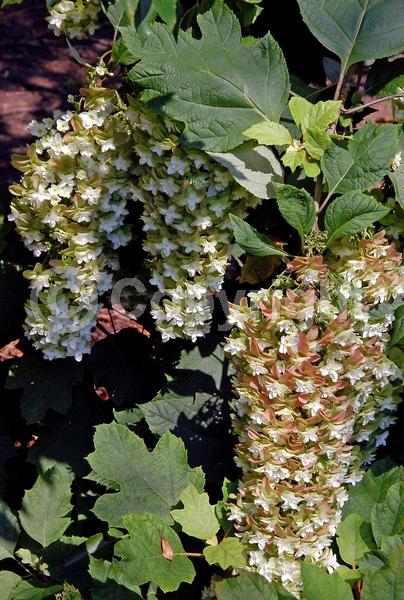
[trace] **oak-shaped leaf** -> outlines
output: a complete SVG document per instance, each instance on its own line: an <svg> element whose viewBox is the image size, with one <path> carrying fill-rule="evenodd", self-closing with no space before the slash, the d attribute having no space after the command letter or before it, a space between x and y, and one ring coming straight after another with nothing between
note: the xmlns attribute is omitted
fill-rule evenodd
<svg viewBox="0 0 404 600"><path fill-rule="evenodd" d="M113 562L109 576L118 582L131 588L153 581L166 593L174 591L184 582L191 583L195 576L195 571L191 561L186 554L178 536L168 524L154 515L145 513L141 516L134 514L124 516L122 520L124 526L128 531L128 536L117 542L114 553L121 560ZM164 557L162 546L163 539L168 542L173 551L171 559Z"/></svg>
<svg viewBox="0 0 404 600"><path fill-rule="evenodd" d="M323 600L327 597L327 600L354 600L350 586L336 572L329 574L318 566L304 561L301 566L301 572L303 583L303 596L305 600Z"/></svg>
<svg viewBox="0 0 404 600"><path fill-rule="evenodd" d="M72 493L70 488L73 476L65 470L54 466L44 473L40 473L33 487L25 492L19 515L21 525L26 533L45 548L60 538L69 525L71 520L68 515L72 509L71 500Z"/></svg>
<svg viewBox="0 0 404 600"><path fill-rule="evenodd" d="M273 37L268 33L261 39L242 39L240 23L223 1L216 0L210 9L197 17L201 35L199 39L192 37L192 29L180 30L176 39L165 26L157 23L150 26L146 35L142 37L129 28L120 28L126 47L139 61L129 72L129 79L145 90L141 98L166 114L185 123L183 139L187 144L207 150L222 152L232 149L246 140L242 133L250 126L265 118L278 122L289 96L289 79L286 65L282 52Z"/></svg>
<svg viewBox="0 0 404 600"><path fill-rule="evenodd" d="M279 161L271 149L261 145L256 146L254 143L246 142L231 151L222 153L216 152L208 152L209 155L226 168L238 183L258 198L262 198L267 199L275 196L275 184L283 182L283 169Z"/></svg>
<svg viewBox="0 0 404 600"><path fill-rule="evenodd" d="M375 463L372 466L365 474L361 482L351 488L348 500L343 508L343 516L344 518L350 514L355 513L359 515L367 522L371 522L371 511L376 504L384 502L391 487L398 482L404 481L404 471L403 467L398 467L383 460Z"/></svg>
<svg viewBox="0 0 404 600"><path fill-rule="evenodd" d="M206 559L209 564L217 564L224 570L230 567L237 568L242 568L246 567L247 563L243 545L239 539L234 537L226 537L219 544L205 547L203 553Z"/></svg>
<svg viewBox="0 0 404 600"><path fill-rule="evenodd" d="M371 523L374 537L377 543L380 543L383 536L391 536L404 533L404 482L396 482L389 490L385 499L374 506L371 513Z"/></svg>
<svg viewBox="0 0 404 600"><path fill-rule="evenodd" d="M364 577L363 588L361 592L361 600L401 600L404 596L404 545L397 545L391 552L388 558L386 565L379 569L369 571Z"/></svg>
<svg viewBox="0 0 404 600"><path fill-rule="evenodd" d="M343 560L348 564L353 565L368 552L375 548L375 544L373 538L372 529L369 523L365 521L362 517L354 513L352 513L345 518L338 526L337 531L337 542L340 554Z"/></svg>
<svg viewBox="0 0 404 600"><path fill-rule="evenodd" d="M19 535L19 525L16 517L9 507L4 501L0 499L0 560L12 557Z"/></svg>
<svg viewBox="0 0 404 600"><path fill-rule="evenodd" d="M236 578L228 578L213 585L218 600L295 600L295 597L284 591L280 592L277 586L273 583L268 582L265 578L257 573L250 573L244 572Z"/></svg>
<svg viewBox="0 0 404 600"><path fill-rule="evenodd" d="M201 539L206 540L214 536L217 532L219 528L219 524L215 514L215 508L209 502L209 498L207 493L200 493L193 485L189 485L181 494L180 499L184 508L172 510L171 515L175 521L181 525L183 531L189 535Z"/></svg>
<svg viewBox="0 0 404 600"><path fill-rule="evenodd" d="M166 522L173 522L169 511L179 502L181 493L188 485L193 484L198 491L202 491L204 484L204 473L199 467L192 469L188 465L186 452L183 441L168 432L161 437L153 451L149 452L143 440L124 426L116 423L98 425L94 438L95 451L86 458L93 470L91 478L109 488L120 489L103 495L96 501L93 511L96 516L114 526L121 525L123 516L132 513L142 514L146 512L154 514Z"/></svg>
<svg viewBox="0 0 404 600"><path fill-rule="evenodd" d="M14 389L25 388L21 401L21 412L28 425L42 419L50 408L65 415L72 404L72 387L80 383L82 379L82 366L72 359L48 361L34 354L25 354L12 368L6 383L7 389Z"/></svg>

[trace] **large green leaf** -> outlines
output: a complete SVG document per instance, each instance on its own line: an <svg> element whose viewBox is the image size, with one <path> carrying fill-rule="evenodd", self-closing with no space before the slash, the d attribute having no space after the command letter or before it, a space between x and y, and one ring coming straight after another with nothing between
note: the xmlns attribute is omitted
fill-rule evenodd
<svg viewBox="0 0 404 600"><path fill-rule="evenodd" d="M304 239L311 231L315 221L315 204L313 198L303 189L299 189L289 185L282 185L277 187L277 194L276 198L279 209L284 218L292 227L298 231L302 244L304 243Z"/></svg>
<svg viewBox="0 0 404 600"><path fill-rule="evenodd" d="M348 564L354 565L366 552L370 552L375 546L373 539L371 525L362 518L358 514L352 513L341 522L337 529L337 542L340 554L343 560Z"/></svg>
<svg viewBox="0 0 404 600"><path fill-rule="evenodd" d="M229 578L215 584L214 588L217 596L218 600L279 600L280 597L274 584L269 582L263 577L256 573L243 573L235 578ZM281 596L286 600L293 596Z"/></svg>
<svg viewBox="0 0 404 600"><path fill-rule="evenodd" d="M404 336L404 304L400 306L395 310L395 318L394 325L390 340L390 344L392 345L396 344L400 342Z"/></svg>
<svg viewBox="0 0 404 600"><path fill-rule="evenodd" d="M230 214L230 222L233 229L235 239L239 246L248 254L252 256L265 256L274 255L286 257L287 253L274 246L267 237L260 233L242 219L234 215Z"/></svg>
<svg viewBox="0 0 404 600"><path fill-rule="evenodd" d="M141 98L159 107L164 113L185 123L183 138L186 143L196 147L222 152L234 148L246 140L241 133L256 122L267 119L278 122L288 98L289 90L289 80L285 60L278 45L269 33L259 40L244 42L241 36L240 24L235 16L221 0L217 0L210 10L198 16L201 39L192 38L191 30L179 31L177 40L171 35L166 27L160 24L153 24L147 36L141 38L133 30L126 28L120 29L129 51L141 61L129 72L129 78L146 91Z"/></svg>
<svg viewBox="0 0 404 600"><path fill-rule="evenodd" d="M48 361L28 353L14 365L5 386L9 389L15 389L24 388L24 393L21 400L21 412L28 425L42 419L50 408L65 415L72 403L72 387L80 382L82 378L82 366L72 359Z"/></svg>
<svg viewBox="0 0 404 600"><path fill-rule="evenodd" d="M241 569L247 565L246 556L245 558L244 551L245 547L238 538L232 537L228 537L223 539L220 543L214 546L207 546L203 551L204 556L209 564L217 564L224 570L230 567Z"/></svg>
<svg viewBox="0 0 404 600"><path fill-rule="evenodd" d="M376 221L381 219L388 213L390 209L386 207L369 195L358 191L354 191L345 194L336 198L328 207L325 216L325 226L328 236L328 244L342 237L351 235L364 229Z"/></svg>
<svg viewBox="0 0 404 600"><path fill-rule="evenodd" d="M55 598L55 594L61 590L61 586L57 585L46 587L36 587L27 581L23 580L22 577L10 571L2 570L0 573L0 596L1 600L43 600L49 598Z"/></svg>
<svg viewBox="0 0 404 600"><path fill-rule="evenodd" d="M268 145L288 145L292 143L292 137L288 129L279 123L273 121L265 120L251 126L243 134L250 139L254 139L258 141L258 143Z"/></svg>
<svg viewBox="0 0 404 600"><path fill-rule="evenodd" d="M181 525L183 531L190 536L205 540L213 537L219 529L219 523L215 515L215 508L209 502L209 497L207 493L200 493L192 484L184 489L180 496L183 508L171 511L171 515L175 521Z"/></svg>
<svg viewBox="0 0 404 600"><path fill-rule="evenodd" d="M397 94L399 88L404 89L404 58L391 61L386 60L378 61L372 66L367 77L365 89L367 94L372 96L383 97Z"/></svg>
<svg viewBox="0 0 404 600"><path fill-rule="evenodd" d="M371 522L374 537L377 543L380 543L383 536L390 536L404 533L404 482L396 482L389 490L385 499L373 507L371 514Z"/></svg>
<svg viewBox="0 0 404 600"><path fill-rule="evenodd" d="M343 143L334 141L326 150L321 161L323 171L331 193L337 192L342 193L357 190L364 190L381 179L389 173L393 159L397 150L398 128L393 125L377 125L369 120L349 141L347 147Z"/></svg>
<svg viewBox="0 0 404 600"><path fill-rule="evenodd" d="M275 184L283 182L283 170L281 165L272 150L264 146L256 146L250 142L246 142L230 152L224 153L217 153L209 152L208 154L228 170L237 182L254 195L259 198L269 199L275 196Z"/></svg>
<svg viewBox="0 0 404 600"><path fill-rule="evenodd" d="M202 466L208 481L220 482L228 471L229 466L233 465L233 442L228 433L231 423L228 402L231 395L231 389L229 377L229 364L224 355L223 349L214 336L202 340L190 350L183 350L179 361L172 378L154 400L139 406L151 431L160 436L169 430L182 439L188 452L189 462L192 466L198 465Z"/></svg>
<svg viewBox="0 0 404 600"><path fill-rule="evenodd" d="M402 0L298 0L304 21L318 40L341 59L341 68L344 73L351 64L369 59L373 59L387 57L400 52L404 49L404 14Z"/></svg>
<svg viewBox="0 0 404 600"><path fill-rule="evenodd" d="M152 581L158 585L164 593L177 590L182 582L191 583L195 576L195 571L191 561L186 555L178 535L163 521L154 515L146 514L142 516L132 514L123 517L123 524L129 533L129 537L124 538L115 545L115 555L120 558L120 562L114 561L111 571L111 575L117 582L132 586L137 586ZM171 556L167 553L167 549L171 552Z"/></svg>
<svg viewBox="0 0 404 600"><path fill-rule="evenodd" d="M350 514L355 513L361 516L365 521L370 522L371 518L371 511L375 504L380 503L384 501L390 488L399 481L404 479L404 469L400 467L389 468L384 461L379 461L370 469L365 474L361 482L350 488L349 498L343 508L343 516L345 517ZM380 466L378 472L375 470Z"/></svg>
<svg viewBox="0 0 404 600"><path fill-rule="evenodd" d="M12 557L19 535L19 527L17 519L14 514L5 502L0 499L0 560Z"/></svg>
<svg viewBox="0 0 404 600"><path fill-rule="evenodd" d="M114 484L119 484L119 492L105 494L96 501L93 511L98 517L112 525L121 525L123 515L131 513L142 513L147 512L155 514L167 522L173 522L169 511L179 502L181 493L188 485L193 484L199 491L203 490L204 480L203 471L199 468L192 469L188 466L186 450L182 441L169 433L163 435L152 452L148 451L144 441L126 427L115 423L98 425L94 438L95 451L86 458L93 469L91 477L98 482L110 487Z"/></svg>
<svg viewBox="0 0 404 600"><path fill-rule="evenodd" d="M303 594L304 600L334 600L354 600L350 586L335 572L330 575L318 566L314 564L303 562L301 566L301 572L303 583Z"/></svg>
<svg viewBox="0 0 404 600"><path fill-rule="evenodd" d="M59 539L71 522L68 516L72 508L71 501L71 479L66 472L55 466L44 473L40 473L33 487L25 493L19 515L21 524L26 533L44 547Z"/></svg>
<svg viewBox="0 0 404 600"><path fill-rule="evenodd" d="M361 595L361 600L402 600L404 597L404 545L399 545L392 550L388 560L386 566L378 570L368 572L364 578L364 583Z"/></svg>
<svg viewBox="0 0 404 600"><path fill-rule="evenodd" d="M114 27L117 28L125 26L134 26L135 18L135 14L139 1L140 0L117 0L109 6L107 12L106 11L107 16Z"/></svg>

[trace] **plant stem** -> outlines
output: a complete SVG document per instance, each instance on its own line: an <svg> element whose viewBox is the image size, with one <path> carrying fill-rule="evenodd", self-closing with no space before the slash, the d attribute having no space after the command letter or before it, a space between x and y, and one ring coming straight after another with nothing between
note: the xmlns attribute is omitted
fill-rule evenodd
<svg viewBox="0 0 404 600"><path fill-rule="evenodd" d="M338 81L336 87L334 95L334 100L338 100L340 96L342 88L344 81L345 76L345 72L341 69L341 70Z"/></svg>
<svg viewBox="0 0 404 600"><path fill-rule="evenodd" d="M404 98L404 96L399 94L395 94L397 95L385 96L387 97L377 99L369 102L360 106L347 109L342 108L341 111L344 115L351 114L364 110L368 107L372 106L385 101L393 100L397 98Z"/></svg>
<svg viewBox="0 0 404 600"><path fill-rule="evenodd" d="M332 193L329 193L326 197L323 202L319 207L317 211L317 214L320 214L328 203L332 195Z"/></svg>

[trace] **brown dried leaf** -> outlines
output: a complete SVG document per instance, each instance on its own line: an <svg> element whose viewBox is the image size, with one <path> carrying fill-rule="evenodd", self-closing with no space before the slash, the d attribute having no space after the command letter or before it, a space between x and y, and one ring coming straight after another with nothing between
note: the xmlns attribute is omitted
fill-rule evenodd
<svg viewBox="0 0 404 600"><path fill-rule="evenodd" d="M92 336L92 345L93 345L110 335L112 335L124 329L131 328L148 337L150 337L150 333L140 324L135 319L131 314L126 311L122 305L118 304L111 307L113 308L101 308L97 316L97 326L93 329Z"/></svg>
<svg viewBox="0 0 404 600"><path fill-rule="evenodd" d="M261 257L255 256L247 256L246 261L241 270L240 279L240 283L256 284L266 279L271 276L282 260L277 256L271 256L273 255Z"/></svg>
<svg viewBox="0 0 404 600"><path fill-rule="evenodd" d="M161 537L161 544L162 554L165 559L172 561L174 556L174 551L169 542L167 538L163 537Z"/></svg>
<svg viewBox="0 0 404 600"><path fill-rule="evenodd" d="M23 356L23 352L16 346L20 342L20 338L16 340L12 341L7 344L0 349L0 362L4 362L16 358L20 358Z"/></svg>

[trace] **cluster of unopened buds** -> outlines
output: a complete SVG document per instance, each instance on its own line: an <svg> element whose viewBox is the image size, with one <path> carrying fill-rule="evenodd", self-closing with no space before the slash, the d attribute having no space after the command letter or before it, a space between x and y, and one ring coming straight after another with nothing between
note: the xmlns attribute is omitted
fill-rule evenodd
<svg viewBox="0 0 404 600"><path fill-rule="evenodd" d="M95 30L99 27L99 16L102 8L101 4L101 0L57 0L49 10L49 17L47 18L50 28L56 36L64 35L69 38L81 39L94 34Z"/></svg>
<svg viewBox="0 0 404 600"><path fill-rule="evenodd" d="M27 305L26 334L48 359L73 356L78 360L89 350L91 334L98 308L98 296L112 287L112 272L120 267L114 251L129 242L131 235L123 221L128 213L126 205L128 199L135 197L134 179L138 174L133 157L132 131L114 91L98 88L89 88L84 94L75 110L55 113L54 118L31 123L29 129L39 139L27 149L27 156L13 156L13 165L22 172L21 182L9 188L14 196L10 215L26 247L41 259L30 272L25 273L31 284L33 292Z"/></svg>
<svg viewBox="0 0 404 600"><path fill-rule="evenodd" d="M231 309L230 321L235 325L225 348L236 370L235 386L236 391L234 427L239 436L236 459L243 473L238 492L229 508L230 515L242 540L249 547L249 567L270 580L279 581L297 596L301 587L300 560L305 558L324 565L331 572L337 565L337 560L331 549L332 540L341 517L341 509L347 498L347 487L361 480L363 463L371 461L378 446L385 445L389 427L395 420L394 413L398 400L394 384L399 379L399 370L384 354L394 316L392 304L404 290L401 256L380 232L372 238L335 247L325 263L322 256L294 259L288 266L290 285L287 289L272 288L250 294L250 306L246 300Z"/></svg>
<svg viewBox="0 0 404 600"><path fill-rule="evenodd" d="M144 248L151 256L150 265L152 272L151 282L161 293L162 301L154 304L152 313L164 340L177 337L185 337L194 341L209 332L212 313L212 295L221 289L228 260L229 247L232 241L229 212L241 216L245 215L247 207L255 204L259 201L236 183L226 170L203 152L182 147L179 139L180 133L176 124L168 119L163 120L132 101L126 114L136 131L136 143L135 150L139 158L139 164L144 166L144 174L138 182L139 198L144 204L142 220L146 238Z"/></svg>

